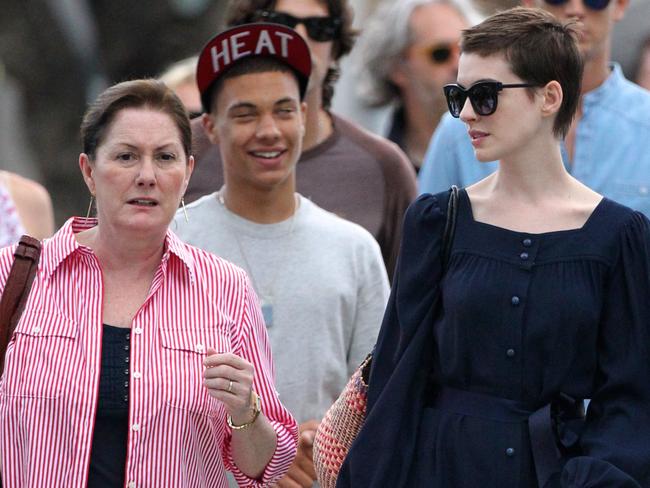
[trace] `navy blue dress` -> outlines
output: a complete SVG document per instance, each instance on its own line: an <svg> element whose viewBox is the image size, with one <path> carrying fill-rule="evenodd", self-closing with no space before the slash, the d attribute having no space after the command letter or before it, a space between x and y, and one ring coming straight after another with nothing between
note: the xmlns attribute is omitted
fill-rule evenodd
<svg viewBox="0 0 650 488"><path fill-rule="evenodd" d="M427 400L426 380L412 378L428 375L438 388L447 388L519 402L533 410L551 402L562 392L576 398L591 398L586 420L577 448L580 454L569 458L547 486L604 488L650 486L650 223L643 215L604 198L581 229L535 234L517 232L474 221L468 194L461 189L455 237L447 270L443 274L438 256L448 193L421 196L407 211L400 260L390 301L379 338L370 379L368 420L344 464L337 486L421 486L447 488L500 487L536 487L537 482L526 421L500 422L487 415L450 411Z"/></svg>

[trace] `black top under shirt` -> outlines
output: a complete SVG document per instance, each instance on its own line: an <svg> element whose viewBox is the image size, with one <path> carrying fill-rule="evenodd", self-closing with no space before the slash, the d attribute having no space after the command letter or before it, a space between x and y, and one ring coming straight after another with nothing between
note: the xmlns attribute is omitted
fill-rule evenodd
<svg viewBox="0 0 650 488"><path fill-rule="evenodd" d="M98 405L94 429L88 483L88 488L104 488L121 487L124 483L127 441L128 443L129 353L130 329L103 324L101 366Z"/></svg>

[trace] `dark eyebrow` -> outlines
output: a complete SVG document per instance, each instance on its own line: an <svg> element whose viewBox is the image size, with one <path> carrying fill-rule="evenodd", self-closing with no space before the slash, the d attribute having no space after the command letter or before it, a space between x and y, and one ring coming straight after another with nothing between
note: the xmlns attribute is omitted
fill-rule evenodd
<svg viewBox="0 0 650 488"><path fill-rule="evenodd" d="M289 103L293 103L291 104L297 105L297 101L294 98L290 97L286 97L276 101L274 105L279 105Z"/></svg>
<svg viewBox="0 0 650 488"><path fill-rule="evenodd" d="M229 107L228 110L229 113L236 110L241 109L255 109L257 108L255 104L248 102L239 102Z"/></svg>

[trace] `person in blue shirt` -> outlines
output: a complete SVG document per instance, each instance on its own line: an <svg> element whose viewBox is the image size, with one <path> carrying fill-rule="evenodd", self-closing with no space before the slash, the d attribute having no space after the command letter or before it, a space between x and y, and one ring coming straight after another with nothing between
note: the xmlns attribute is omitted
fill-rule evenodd
<svg viewBox="0 0 650 488"><path fill-rule="evenodd" d="M451 253L443 252L450 191L421 195L406 212L399 259L390 297L373 355L368 385L366 419L340 470L336 488L466 488L470 487L547 488L650 488L650 292L650 221L643 214L596 193L567 172L559 149L578 107L583 58L577 46L578 27L563 24L543 9L518 7L498 13L462 33L457 83L445 86L449 111L467 125L467 133L479 161L499 160L496 172L458 192ZM583 398L591 399L585 416Z"/></svg>
<svg viewBox="0 0 650 488"><path fill-rule="evenodd" d="M565 167L576 178L597 192L650 216L650 93L625 79L619 65L609 62L612 26L623 17L629 0L522 0L525 6L541 6L563 22L572 19L580 20L581 32L579 46L585 65L582 81L582 93L577 113L562 146L562 154ZM497 167L496 162L478 163L464 123L446 114L432 138L419 178L420 193L434 193L449 188L451 184L466 186L492 173Z"/></svg>

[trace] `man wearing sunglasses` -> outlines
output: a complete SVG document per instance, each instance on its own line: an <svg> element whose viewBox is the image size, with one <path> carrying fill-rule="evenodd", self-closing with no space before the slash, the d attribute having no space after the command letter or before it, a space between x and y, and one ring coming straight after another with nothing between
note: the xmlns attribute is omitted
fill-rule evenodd
<svg viewBox="0 0 650 488"><path fill-rule="evenodd" d="M226 14L226 22L230 27L250 22L271 22L285 25L295 29L308 43L312 59L312 73L305 97L307 108L303 149L296 173L298 191L321 207L358 224L367 229L379 243L389 276L392 276L399 248L403 214L417 192L415 174L405 154L395 145L332 113L330 108L335 82L339 75L339 60L352 49L356 34L352 27L352 16L347 0L230 0ZM222 164L218 148L209 142L201 125L195 121L192 126L195 139L194 144L196 167L185 197L186 202L219 189L223 183Z"/></svg>
<svg viewBox="0 0 650 488"><path fill-rule="evenodd" d="M417 173L421 165L432 134L447 109L442 87L456 80L461 30L478 21L478 14L467 4L454 0L407 0L398 2L387 2L375 12L364 28L359 44L360 54L359 58L363 65L360 73L359 90L364 103L370 107L394 107L389 123L388 138L400 146L408 156Z"/></svg>
<svg viewBox="0 0 650 488"><path fill-rule="evenodd" d="M650 217L650 151L647 144L650 139L650 94L624 78L620 65L610 62L612 29L624 15L630 0L521 0L524 6L544 8L562 21L579 20L579 47L585 63L579 108L563 146L563 158L566 166L573 176L599 193L642 212ZM443 118L432 139L419 179L421 192L438 192L452 184L466 186L488 175L496 169L496 162L478 163L464 124L449 114ZM451 114L463 103L470 102L478 116L488 116L496 109L500 89L509 88L477 84L471 87L451 87L446 90Z"/></svg>

